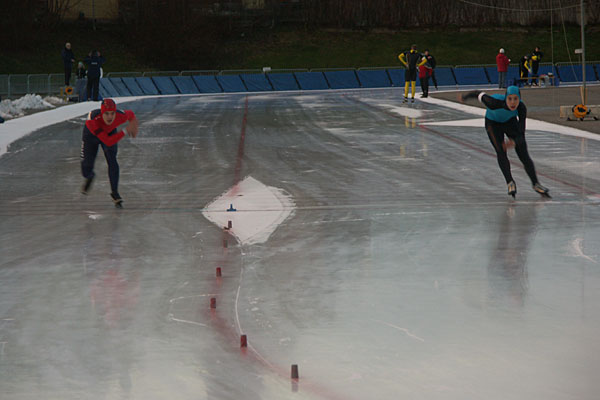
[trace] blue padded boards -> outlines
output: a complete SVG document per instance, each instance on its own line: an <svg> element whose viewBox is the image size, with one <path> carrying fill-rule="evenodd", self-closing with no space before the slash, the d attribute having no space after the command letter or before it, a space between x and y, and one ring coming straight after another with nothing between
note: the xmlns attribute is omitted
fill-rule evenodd
<svg viewBox="0 0 600 400"><path fill-rule="evenodd" d="M144 95L144 93L133 77L123 77L122 80L125 85L131 93L132 95L139 96Z"/></svg>
<svg viewBox="0 0 600 400"><path fill-rule="evenodd" d="M387 71L391 79L392 83L393 86L398 87L404 87L405 83L405 69L401 68L396 68L398 69L388 69Z"/></svg>
<svg viewBox="0 0 600 400"><path fill-rule="evenodd" d="M217 75L216 78L218 82L225 92L246 92L247 90L244 84L239 75Z"/></svg>
<svg viewBox="0 0 600 400"><path fill-rule="evenodd" d="M273 89L270 83L266 78L265 74L261 73L255 74L241 74L240 77L249 91L253 92L256 91L272 91Z"/></svg>
<svg viewBox="0 0 600 400"><path fill-rule="evenodd" d="M329 87L322 72L296 72L294 74L299 84L301 89L306 90L311 90L328 89Z"/></svg>
<svg viewBox="0 0 600 400"><path fill-rule="evenodd" d="M391 82L386 71L384 70L359 70L357 72L358 78L363 88L391 87Z"/></svg>
<svg viewBox="0 0 600 400"><path fill-rule="evenodd" d="M298 90L300 89L293 74L291 73L272 73L267 75L267 78L270 82L273 87L275 91L294 90Z"/></svg>
<svg viewBox="0 0 600 400"><path fill-rule="evenodd" d="M519 69L517 66L510 66L508 67L507 76L507 85L513 85L517 82L518 82L520 78L520 74Z"/></svg>
<svg viewBox="0 0 600 400"><path fill-rule="evenodd" d="M173 82L170 77L164 76L155 76L151 78L161 94L179 94L177 88Z"/></svg>
<svg viewBox="0 0 600 400"><path fill-rule="evenodd" d="M566 82L582 82L582 72L581 65L575 65L571 66L569 65L557 67L559 76L561 81ZM592 77L595 81L595 75L592 64L586 64L586 81L591 79L588 77Z"/></svg>
<svg viewBox="0 0 600 400"><path fill-rule="evenodd" d="M114 87L108 78L101 78L100 80L99 91L102 95L103 98L110 97L119 97L119 93L118 92Z"/></svg>
<svg viewBox="0 0 600 400"><path fill-rule="evenodd" d="M222 88L219 85L214 75L196 75L192 77L196 85L199 89L201 93L219 93L223 92Z"/></svg>
<svg viewBox="0 0 600 400"><path fill-rule="evenodd" d="M122 78L106 78L109 79L115 89L116 89L120 96L131 96L131 93L121 79Z"/></svg>
<svg viewBox="0 0 600 400"><path fill-rule="evenodd" d="M497 67L485 67L485 69L486 71L491 84L498 84L498 74Z"/></svg>
<svg viewBox="0 0 600 400"><path fill-rule="evenodd" d="M160 93L159 92L155 85L150 77L136 77L135 80L138 84L144 93L144 94L149 95L157 95Z"/></svg>
<svg viewBox="0 0 600 400"><path fill-rule="evenodd" d="M329 83L329 86L333 89L359 88L360 86L354 70L346 70L342 71L325 71L324 74L326 78Z"/></svg>
<svg viewBox="0 0 600 400"><path fill-rule="evenodd" d="M191 76L172 76L171 79L181 94L195 94L200 93L193 80Z"/></svg>
<svg viewBox="0 0 600 400"><path fill-rule="evenodd" d="M459 85L474 85L489 84L487 76L483 67L461 67L459 68L454 68L454 73L457 81ZM436 78L438 77L436 69Z"/></svg>
<svg viewBox="0 0 600 400"><path fill-rule="evenodd" d="M405 87L405 75L406 69L402 68L397 68L399 69L389 69L387 70L390 77L392 81L392 85L395 87ZM417 75L416 86L420 88L420 80ZM433 85L433 84L430 79L430 86Z"/></svg>
<svg viewBox="0 0 600 400"><path fill-rule="evenodd" d="M538 76L542 75L546 75L551 72L554 73L554 69L552 65L540 65L539 69L538 70Z"/></svg>
<svg viewBox="0 0 600 400"><path fill-rule="evenodd" d="M435 73L436 79L438 83L438 86L452 86L456 85L456 81L453 75L452 68L448 67L439 67L435 69Z"/></svg>

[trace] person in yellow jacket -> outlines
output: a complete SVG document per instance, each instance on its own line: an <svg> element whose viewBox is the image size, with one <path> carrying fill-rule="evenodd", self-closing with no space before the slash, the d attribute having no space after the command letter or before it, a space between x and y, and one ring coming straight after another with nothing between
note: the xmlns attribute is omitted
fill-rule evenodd
<svg viewBox="0 0 600 400"><path fill-rule="evenodd" d="M531 55L526 55L521 58L519 62L520 78L520 83L523 85L529 85L529 74L531 71Z"/></svg>
<svg viewBox="0 0 600 400"><path fill-rule="evenodd" d="M417 45L413 44L410 49L398 55L398 58L406 68L405 77L405 83L404 102L408 102L409 83L412 87L412 97L411 101L414 102L416 89L416 83L418 72L418 67L419 67L427 63L427 58L417 51Z"/></svg>

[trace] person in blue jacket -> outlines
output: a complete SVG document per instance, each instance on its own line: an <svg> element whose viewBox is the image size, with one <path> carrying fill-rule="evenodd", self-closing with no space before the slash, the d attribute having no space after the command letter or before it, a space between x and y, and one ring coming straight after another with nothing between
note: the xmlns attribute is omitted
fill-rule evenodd
<svg viewBox="0 0 600 400"><path fill-rule="evenodd" d="M464 94L461 99L477 98L487 109L485 116L485 128L489 138L496 152L498 163L508 186L508 194L515 197L517 189L511 173L510 163L507 156L507 148L514 148L528 175L536 192L545 197L550 197L549 190L539 183L534 164L528 153L525 135L527 108L521 100L519 87L515 86L509 86L504 95L500 94L488 95L484 92L474 91ZM508 136L508 142L504 141L504 135Z"/></svg>
<svg viewBox="0 0 600 400"><path fill-rule="evenodd" d="M99 83L101 75L101 66L105 63L105 59L99 51L94 50L88 54L88 55L84 60L88 67L87 72L87 94L88 100L98 101L99 89Z"/></svg>

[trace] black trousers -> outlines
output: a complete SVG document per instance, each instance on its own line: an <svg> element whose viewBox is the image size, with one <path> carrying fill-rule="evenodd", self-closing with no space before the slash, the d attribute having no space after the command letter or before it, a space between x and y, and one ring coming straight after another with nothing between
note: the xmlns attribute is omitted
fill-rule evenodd
<svg viewBox="0 0 600 400"><path fill-rule="evenodd" d="M99 77L88 77L87 84L87 92L88 100L98 101L99 93Z"/></svg>
<svg viewBox="0 0 600 400"><path fill-rule="evenodd" d="M110 183L112 193L118 193L119 173L119 166L117 160L118 145L116 144L110 147L101 142L98 138L85 129L82 137L81 160L81 166L82 176L87 179L95 176L94 169L95 160L100 146L102 147L108 166L108 172Z"/></svg>
<svg viewBox="0 0 600 400"><path fill-rule="evenodd" d="M429 77L424 77L426 78L420 78L421 87L422 91L423 97L428 97L429 83Z"/></svg>
<svg viewBox="0 0 600 400"><path fill-rule="evenodd" d="M431 74L431 78L434 85L437 90L438 86L437 80L435 74L435 69L432 69Z"/></svg>
<svg viewBox="0 0 600 400"><path fill-rule="evenodd" d="M72 71L72 67L70 66L65 66L65 86L69 86L70 82L71 75Z"/></svg>
<svg viewBox="0 0 600 400"><path fill-rule="evenodd" d="M512 118L506 122L500 123L485 118L485 127L489 138L496 152L498 164L504 176L507 184L513 180L510 165L506 151L503 146L505 135L515 142L515 150L526 171L533 185L538 182L534 164L528 153L527 146L524 133L519 132L518 122L516 118Z"/></svg>

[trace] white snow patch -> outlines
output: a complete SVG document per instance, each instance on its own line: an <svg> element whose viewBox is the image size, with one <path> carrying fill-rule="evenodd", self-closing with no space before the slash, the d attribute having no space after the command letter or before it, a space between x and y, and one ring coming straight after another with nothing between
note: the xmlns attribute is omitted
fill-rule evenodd
<svg viewBox="0 0 600 400"><path fill-rule="evenodd" d="M0 116L5 119L8 120L15 118L24 116L28 110L36 110L53 108L58 105L67 103L58 97L49 97L43 98L39 95L32 94L28 94L16 100L5 99L0 102Z"/></svg>
<svg viewBox="0 0 600 400"><path fill-rule="evenodd" d="M203 215L209 220L220 227L228 227L228 221L232 221L232 228L228 232L235 236L241 244L254 244L266 242L279 225L295 211L295 205L291 197L282 190L277 188L267 186L255 179L249 176L234 186L225 193L206 206ZM236 211L227 211L232 204Z"/></svg>
<svg viewBox="0 0 600 400"><path fill-rule="evenodd" d="M578 129L537 120L529 118L527 118L527 130L536 130L550 132L570 136L585 138L593 140L600 141L600 135ZM486 110L481 108L439 99L430 97L426 98L422 98L421 101L432 104L434 104L449 108L484 117ZM428 122L420 123L423 125L435 125L458 126L479 126L484 127L484 118L471 119L456 121Z"/></svg>
<svg viewBox="0 0 600 400"><path fill-rule="evenodd" d="M413 118L421 118L424 114L423 110L404 107L394 106L387 104L378 104L378 106L386 108L391 112L403 116Z"/></svg>

